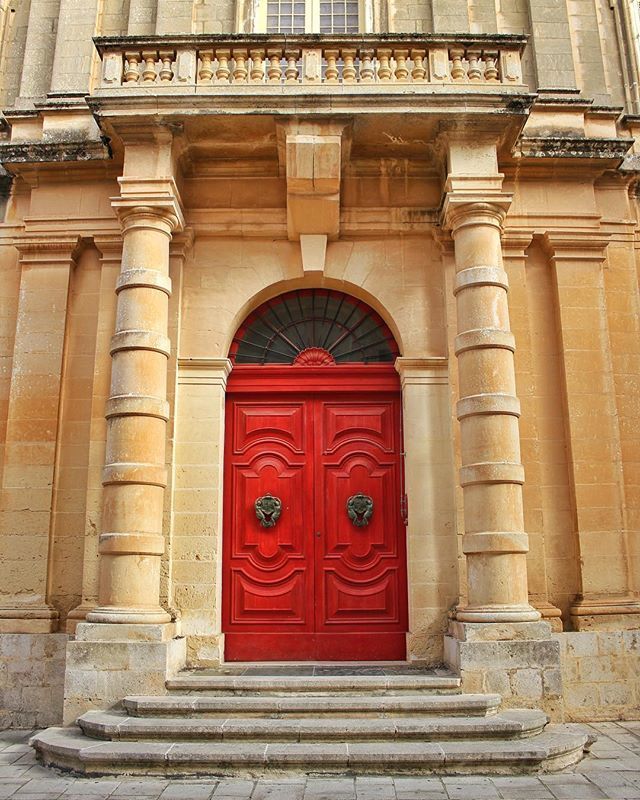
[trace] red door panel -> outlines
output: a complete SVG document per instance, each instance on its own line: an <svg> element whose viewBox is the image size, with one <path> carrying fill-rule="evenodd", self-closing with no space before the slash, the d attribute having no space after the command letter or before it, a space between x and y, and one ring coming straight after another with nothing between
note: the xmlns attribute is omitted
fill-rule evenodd
<svg viewBox="0 0 640 800"><path fill-rule="evenodd" d="M278 394L256 400L230 394L227 403L225 522L223 562L223 628L225 632L225 656L227 660L382 660L405 659L407 619L405 533L400 514L400 405L397 393L366 393L364 398L351 394L331 398L316 385L313 394ZM262 528L253 508L256 498L269 492L282 500L282 514L273 528ZM355 526L347 513L347 499L358 492L371 496L375 508L367 526ZM298 372L294 384L299 393L304 387Z"/></svg>
<svg viewBox="0 0 640 800"><path fill-rule="evenodd" d="M312 507L304 501L312 490L312 419L308 421L309 409L304 402L275 403L231 402L227 408L231 431L226 448L226 477L225 528L233 534L224 538L225 587L223 593L223 611L233 650L233 635L243 636L247 630L289 631L299 633L313 630L313 544L308 535L308 529L313 526ZM262 527L255 513L255 500L268 493L279 498L282 504L280 517L273 527Z"/></svg>
<svg viewBox="0 0 640 800"><path fill-rule="evenodd" d="M389 642L388 658L404 659L405 655L406 607L406 565L404 545L404 530L400 516L400 471L399 452L400 430L399 405L397 398L372 402L353 400L343 402L319 401L320 425L316 432L316 461L318 466L316 514L322 534L316 548L316 629L322 633L331 633L342 640L346 658L353 658L354 634L380 632L380 639ZM367 495L373 500L373 513L367 525L356 526L347 513L347 504L350 497L359 494ZM384 636L391 633L399 634L394 637Z"/></svg>

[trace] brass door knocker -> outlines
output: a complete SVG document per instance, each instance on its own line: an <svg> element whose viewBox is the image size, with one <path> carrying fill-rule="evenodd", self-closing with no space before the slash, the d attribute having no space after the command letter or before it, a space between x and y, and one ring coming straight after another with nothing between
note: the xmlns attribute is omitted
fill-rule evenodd
<svg viewBox="0 0 640 800"><path fill-rule="evenodd" d="M275 526L281 514L282 505L281 500L277 497L268 493L263 496L257 498L254 504L256 516L259 521L261 526L265 528L271 528Z"/></svg>
<svg viewBox="0 0 640 800"><path fill-rule="evenodd" d="M373 513L374 508L374 504L371 497L362 493L358 493L349 498L346 505L348 515L355 527L363 527L368 525Z"/></svg>

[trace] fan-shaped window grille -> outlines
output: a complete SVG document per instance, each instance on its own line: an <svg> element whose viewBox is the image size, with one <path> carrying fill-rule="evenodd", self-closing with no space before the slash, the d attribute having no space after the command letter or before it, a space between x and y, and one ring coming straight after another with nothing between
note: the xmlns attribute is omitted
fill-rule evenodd
<svg viewBox="0 0 640 800"><path fill-rule="evenodd" d="M317 289L290 292L269 300L249 316L234 338L229 358L236 364L274 364L323 365L347 363L376 363L393 362L399 353L393 336L381 317L368 306L352 297L341 292Z"/></svg>

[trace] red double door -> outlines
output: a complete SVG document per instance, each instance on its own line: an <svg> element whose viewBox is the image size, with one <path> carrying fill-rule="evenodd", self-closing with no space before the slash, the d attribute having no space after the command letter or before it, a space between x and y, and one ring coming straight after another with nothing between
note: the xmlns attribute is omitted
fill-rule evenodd
<svg viewBox="0 0 640 800"><path fill-rule="evenodd" d="M225 519L223 558L223 624L226 661L299 660L402 660L406 657L407 603L405 529L401 514L402 488L400 398L395 373L387 367L345 368L250 367L234 370L229 387L226 416ZM260 520L255 507L259 497L267 511Z"/></svg>

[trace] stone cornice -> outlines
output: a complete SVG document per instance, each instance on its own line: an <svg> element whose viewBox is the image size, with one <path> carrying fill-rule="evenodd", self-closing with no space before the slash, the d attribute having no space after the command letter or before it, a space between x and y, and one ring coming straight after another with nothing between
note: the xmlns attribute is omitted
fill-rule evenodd
<svg viewBox="0 0 640 800"><path fill-rule="evenodd" d="M524 136L519 139L515 149L515 156L523 158L546 159L588 159L622 161L633 144L634 139L628 138L595 138L572 136Z"/></svg>
<svg viewBox="0 0 640 800"><path fill-rule="evenodd" d="M4 164L21 164L67 162L82 162L100 160L107 160L111 158L110 148L105 141L93 141L89 140L71 141L65 141L56 142L0 142L0 161Z"/></svg>

